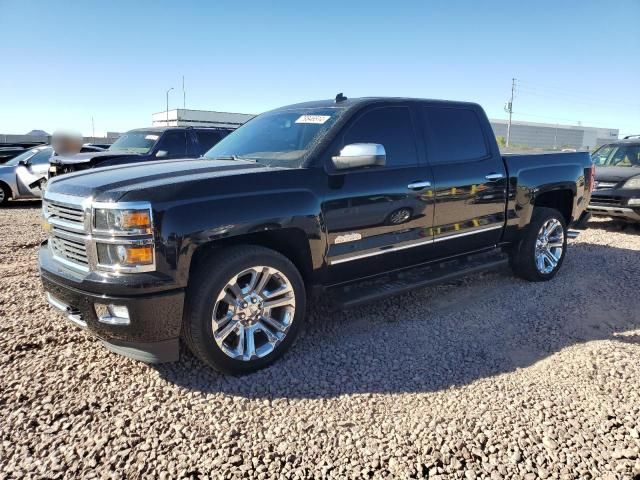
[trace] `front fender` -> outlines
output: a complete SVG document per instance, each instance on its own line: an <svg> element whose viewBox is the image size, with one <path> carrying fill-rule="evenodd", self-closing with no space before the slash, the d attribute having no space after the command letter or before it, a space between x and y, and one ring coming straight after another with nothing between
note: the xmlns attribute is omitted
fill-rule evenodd
<svg viewBox="0 0 640 480"><path fill-rule="evenodd" d="M201 199L173 205L160 212L158 220L165 259L176 271L176 280L180 285L186 286L193 255L199 247L219 241L233 242L235 237L240 242L249 235L261 232L288 229L293 229L303 232L311 255L311 268L315 271L322 267L326 248L326 238L320 215L320 201L308 190L282 190L277 192L236 194L227 198L217 198Z"/></svg>

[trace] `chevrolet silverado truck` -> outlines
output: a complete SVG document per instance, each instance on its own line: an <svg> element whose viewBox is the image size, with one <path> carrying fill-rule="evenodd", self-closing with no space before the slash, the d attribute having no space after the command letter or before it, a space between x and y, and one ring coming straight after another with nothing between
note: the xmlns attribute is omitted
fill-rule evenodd
<svg viewBox="0 0 640 480"><path fill-rule="evenodd" d="M50 158L49 178L59 175L92 168L99 167L154 161L160 159L196 158L202 155L234 129L230 128L189 127L152 127L128 131L117 139L109 148L103 151L88 153L79 153L72 155L57 155Z"/></svg>
<svg viewBox="0 0 640 480"><path fill-rule="evenodd" d="M588 210L592 214L596 216L607 216L620 220L640 224L640 135L631 135L619 141L603 145L592 154L596 167L594 189Z"/></svg>
<svg viewBox="0 0 640 480"><path fill-rule="evenodd" d="M147 362L176 361L181 338L203 362L220 371L239 375L267 366L288 349L304 324L307 300L311 295L339 310L463 275L510 266L517 275L531 281L549 281L559 271L567 250L567 227L584 216L594 178L589 152L502 156L482 107L472 103L396 98L348 99L340 94L335 100L295 104L264 113L243 125L198 159L161 161L74 173L51 180L44 195L43 211L48 237L39 250L40 273L48 301L74 323L98 336L110 350Z"/></svg>

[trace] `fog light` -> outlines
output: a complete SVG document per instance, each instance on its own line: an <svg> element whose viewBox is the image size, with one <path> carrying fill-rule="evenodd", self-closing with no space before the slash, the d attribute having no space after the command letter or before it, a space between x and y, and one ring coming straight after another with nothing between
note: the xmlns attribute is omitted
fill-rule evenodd
<svg viewBox="0 0 640 480"><path fill-rule="evenodd" d="M113 325L126 325L130 324L130 319L128 309L125 305L104 304L96 303L94 306L98 320L102 323Z"/></svg>
<svg viewBox="0 0 640 480"><path fill-rule="evenodd" d="M633 205L640 206L640 198L632 198L628 200L628 205Z"/></svg>

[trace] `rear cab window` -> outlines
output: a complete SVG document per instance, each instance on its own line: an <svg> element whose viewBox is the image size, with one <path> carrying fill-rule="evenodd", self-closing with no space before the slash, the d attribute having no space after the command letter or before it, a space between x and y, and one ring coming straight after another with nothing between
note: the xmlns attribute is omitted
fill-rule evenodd
<svg viewBox="0 0 640 480"><path fill-rule="evenodd" d="M197 141L197 153L201 155L208 151L210 149L223 138L226 134L225 132L217 130L197 130L195 133Z"/></svg>
<svg viewBox="0 0 640 480"><path fill-rule="evenodd" d="M484 158L490 153L480 119L475 111L471 108L442 106L424 106L423 111L423 125L429 160L431 164L466 162Z"/></svg>

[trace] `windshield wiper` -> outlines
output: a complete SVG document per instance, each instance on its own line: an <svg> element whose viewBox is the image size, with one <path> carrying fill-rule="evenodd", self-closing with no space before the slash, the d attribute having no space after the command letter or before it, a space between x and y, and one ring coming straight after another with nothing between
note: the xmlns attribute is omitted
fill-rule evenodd
<svg viewBox="0 0 640 480"><path fill-rule="evenodd" d="M223 160L242 161L247 161L255 163L260 163L256 158L240 156L236 155L225 155L221 156L217 156L212 159L215 160Z"/></svg>

